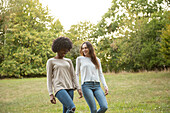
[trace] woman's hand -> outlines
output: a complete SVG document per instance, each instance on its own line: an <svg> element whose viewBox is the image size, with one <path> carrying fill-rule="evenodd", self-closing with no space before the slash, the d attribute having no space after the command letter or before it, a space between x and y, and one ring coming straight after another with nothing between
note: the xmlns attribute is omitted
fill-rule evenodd
<svg viewBox="0 0 170 113"><path fill-rule="evenodd" d="M83 96L82 90L80 89L77 90L80 96L79 98L82 98Z"/></svg>
<svg viewBox="0 0 170 113"><path fill-rule="evenodd" d="M105 87L105 96L108 95L108 89L109 88Z"/></svg>
<svg viewBox="0 0 170 113"><path fill-rule="evenodd" d="M56 104L56 102L55 98L53 94L51 94L50 97L50 101L52 104Z"/></svg>

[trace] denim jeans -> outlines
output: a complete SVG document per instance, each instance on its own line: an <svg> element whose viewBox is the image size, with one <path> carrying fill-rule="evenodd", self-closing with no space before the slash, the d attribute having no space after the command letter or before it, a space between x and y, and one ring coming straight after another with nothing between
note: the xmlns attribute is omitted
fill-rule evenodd
<svg viewBox="0 0 170 113"><path fill-rule="evenodd" d="M91 113L105 113L108 108L106 98L104 93L100 86L100 83L98 82L84 82L84 84L82 86L82 91L85 99L89 107L90 107ZM95 97L99 104L100 108L97 112L97 110L95 101L94 97Z"/></svg>
<svg viewBox="0 0 170 113"><path fill-rule="evenodd" d="M71 110L74 108L75 108L75 106L73 102L74 90L70 89L70 90L61 89L61 90L57 92L55 96L57 97L59 101L63 104L63 113L73 113L75 112Z"/></svg>

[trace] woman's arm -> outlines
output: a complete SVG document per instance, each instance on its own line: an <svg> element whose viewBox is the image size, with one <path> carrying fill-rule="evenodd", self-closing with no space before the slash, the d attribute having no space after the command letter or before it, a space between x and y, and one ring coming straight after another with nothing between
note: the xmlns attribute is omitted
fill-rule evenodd
<svg viewBox="0 0 170 113"><path fill-rule="evenodd" d="M73 83L77 89L79 89L79 85L77 81L76 76L74 69L74 67L71 60L69 60L70 64L71 72L72 77L73 75L72 80L73 78Z"/></svg>
<svg viewBox="0 0 170 113"><path fill-rule="evenodd" d="M76 63L76 75L78 86L79 84L79 78L80 66L80 60L77 56ZM80 90L80 87L79 88Z"/></svg>
<svg viewBox="0 0 170 113"><path fill-rule="evenodd" d="M47 75L47 87L49 94L49 95L53 94L52 83L52 65L51 60L48 60L46 65Z"/></svg>
<svg viewBox="0 0 170 113"><path fill-rule="evenodd" d="M108 87L105 80L102 70L102 68L101 64L100 59L98 59L99 65L99 76L102 83L104 87L105 91L105 95L109 94L108 93Z"/></svg>
<svg viewBox="0 0 170 113"><path fill-rule="evenodd" d="M78 57L76 60L76 75L78 86L79 84L79 79L80 65L80 59ZM81 88L79 86L78 90L77 90L80 96L81 99L83 96Z"/></svg>
<svg viewBox="0 0 170 113"><path fill-rule="evenodd" d="M56 102L55 98L53 94L52 83L52 64L50 60L48 60L46 65L47 75L47 87L50 97L50 101L52 104L56 104Z"/></svg>

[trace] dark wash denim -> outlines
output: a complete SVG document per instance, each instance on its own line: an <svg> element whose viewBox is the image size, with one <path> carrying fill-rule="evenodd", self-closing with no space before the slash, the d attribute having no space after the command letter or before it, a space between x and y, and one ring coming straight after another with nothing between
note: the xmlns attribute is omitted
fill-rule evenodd
<svg viewBox="0 0 170 113"><path fill-rule="evenodd" d="M89 107L90 107L91 113L105 113L108 108L106 98L104 93L100 86L100 83L98 82L84 82L84 84L82 86L82 91L85 99ZM97 110L96 105L96 103L94 97L95 97L99 104L100 108L101 109Z"/></svg>
<svg viewBox="0 0 170 113"><path fill-rule="evenodd" d="M57 97L59 101L63 104L63 113L73 113L75 112L71 110L74 108L75 108L75 106L73 102L74 92L74 90L72 89L68 90L62 89L61 90L57 92L55 96Z"/></svg>

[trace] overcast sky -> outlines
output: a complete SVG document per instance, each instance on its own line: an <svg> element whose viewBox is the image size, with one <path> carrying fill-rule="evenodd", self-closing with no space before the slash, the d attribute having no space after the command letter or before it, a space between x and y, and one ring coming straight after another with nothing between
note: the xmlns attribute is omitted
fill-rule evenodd
<svg viewBox="0 0 170 113"><path fill-rule="evenodd" d="M52 11L50 11L52 15L53 16L57 19L59 19L61 23L64 27L65 30L68 30L72 24L73 25L76 24L81 21L90 21L92 23L97 24L97 22L101 20L101 17L109 10L107 9L111 7L111 1L113 0L40 0L40 1L43 5L43 7L48 5L48 8Z"/></svg>

